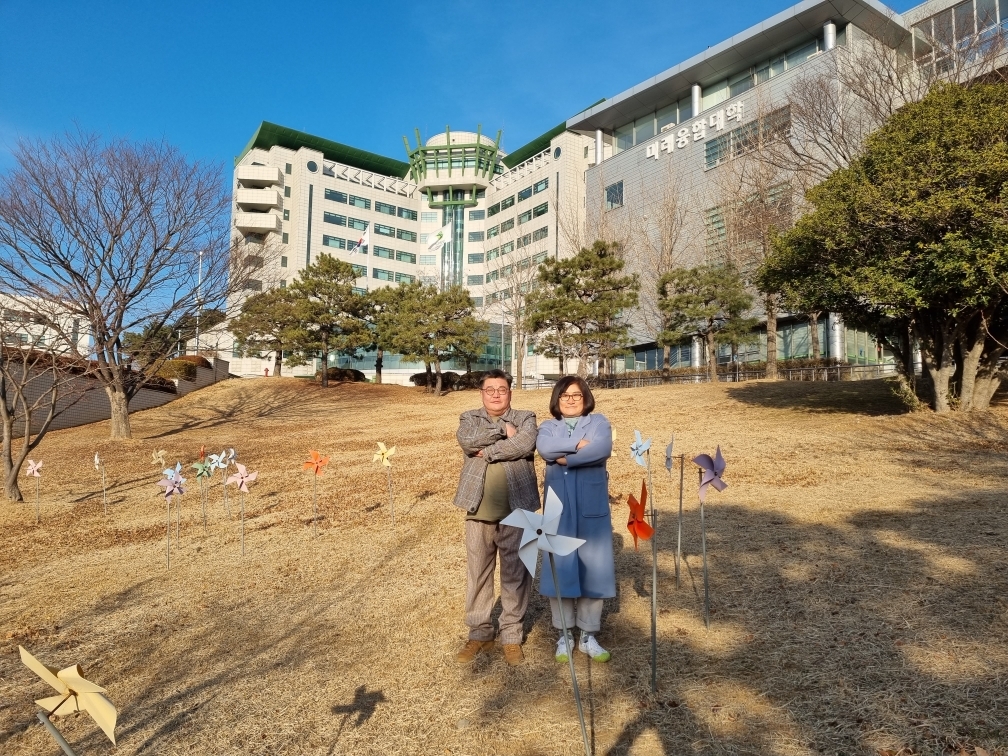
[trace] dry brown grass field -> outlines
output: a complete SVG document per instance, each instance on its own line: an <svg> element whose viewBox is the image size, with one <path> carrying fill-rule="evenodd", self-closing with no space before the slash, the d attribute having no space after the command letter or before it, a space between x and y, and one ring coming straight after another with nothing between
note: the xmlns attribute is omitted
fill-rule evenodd
<svg viewBox="0 0 1008 756"><path fill-rule="evenodd" d="M527 619L526 664L509 669L498 650L467 668L454 663L465 632L463 516L450 505L462 459L454 438L459 413L480 403L474 391L437 398L401 386L339 385L326 390L291 379L229 381L133 418L134 441L111 443L104 424L51 433L42 444L41 525L35 526L33 485L25 484L25 504L0 503L0 751L7 756L56 754L59 750L35 718L32 700L51 693L16 657L19 643L51 666L83 665L87 677L105 686L120 712L115 748L85 714L56 720L78 754L426 754L536 756L578 754L581 742L567 667L556 664L548 606L536 591ZM595 754L1008 754L1008 404L971 417L904 414L882 381L838 384L763 383L679 386L598 392L596 405L615 425L616 449L610 465L618 596L607 602L600 640L614 655L607 665L575 659ZM196 486L184 497L180 541L165 569L165 509L150 451L164 447L171 462L192 463L202 443L211 451L230 445L259 476L246 500L246 556L241 557L236 498L228 519L216 477L204 535ZM674 587L676 485L667 477L662 451L671 431L686 455L723 447L728 490L708 496L707 520L713 614L709 633L703 626L696 469L687 464L682 587ZM655 440L655 499L659 510L659 694L650 694L650 547L635 552L626 528L626 495L639 489L643 471L627 451L636 427ZM333 457L319 483L320 521L317 538L311 534L311 476L300 468L312 447ZM394 444L395 528L390 521L385 474L371 459L376 440ZM547 417L548 392L515 393L514 405ZM93 453L107 460L110 514L104 515Z"/></svg>

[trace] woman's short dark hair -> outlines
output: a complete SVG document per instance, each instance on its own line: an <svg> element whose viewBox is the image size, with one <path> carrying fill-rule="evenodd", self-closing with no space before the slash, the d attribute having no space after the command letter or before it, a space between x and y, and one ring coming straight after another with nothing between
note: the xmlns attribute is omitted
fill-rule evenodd
<svg viewBox="0 0 1008 756"><path fill-rule="evenodd" d="M582 416L586 416L595 410L595 401L592 393L586 381L578 376L565 376L555 384L549 406L550 412L555 419L562 419L563 416L560 410L560 401L559 397L570 387L576 385L583 395L583 403Z"/></svg>
<svg viewBox="0 0 1008 756"><path fill-rule="evenodd" d="M484 373L480 379L480 387L483 388L487 380L494 379L501 379L505 380L510 388L512 383L512 376L506 372L500 369L493 369Z"/></svg>

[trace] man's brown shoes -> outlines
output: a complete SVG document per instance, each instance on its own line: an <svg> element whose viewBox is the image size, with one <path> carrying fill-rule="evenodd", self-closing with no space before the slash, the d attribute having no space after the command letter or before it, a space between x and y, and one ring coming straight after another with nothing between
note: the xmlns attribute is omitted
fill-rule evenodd
<svg viewBox="0 0 1008 756"><path fill-rule="evenodd" d="M502 644L503 652L506 663L511 666L515 666L520 665L524 660L523 650L519 644Z"/></svg>
<svg viewBox="0 0 1008 756"><path fill-rule="evenodd" d="M482 641L470 639L457 654L456 658L458 662L463 664L472 662L480 652L492 650L494 643L493 641Z"/></svg>

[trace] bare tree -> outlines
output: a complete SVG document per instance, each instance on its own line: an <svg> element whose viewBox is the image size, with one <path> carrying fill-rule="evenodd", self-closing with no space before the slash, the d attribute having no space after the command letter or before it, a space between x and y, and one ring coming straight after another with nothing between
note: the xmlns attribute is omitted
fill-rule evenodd
<svg viewBox="0 0 1008 756"><path fill-rule="evenodd" d="M158 332L166 324L227 300L228 295L245 289L255 269L265 263L258 248L252 255L243 241L232 245L229 227L230 196L218 166L190 162L174 148L164 143L105 142L96 135L77 133L47 141L22 139L14 153L16 167L0 180L0 270L15 290L58 306L89 328L95 373L111 404L111 437L130 438L129 401L156 372L163 357L139 370L122 345L126 331ZM54 326L62 340L71 340L60 320Z"/></svg>
<svg viewBox="0 0 1008 756"><path fill-rule="evenodd" d="M76 352L77 343L61 343L58 333L50 324L65 314L53 311L47 303L7 292L0 294L0 425L2 429L2 444L0 454L3 464L4 488L7 499L14 502L23 501L17 478L28 456L40 443L57 417L71 407L84 393L89 382L87 376L90 365Z"/></svg>

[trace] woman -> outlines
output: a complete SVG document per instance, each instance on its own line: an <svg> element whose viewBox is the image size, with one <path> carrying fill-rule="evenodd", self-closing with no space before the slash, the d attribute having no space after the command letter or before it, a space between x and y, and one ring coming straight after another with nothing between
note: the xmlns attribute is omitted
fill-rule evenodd
<svg viewBox="0 0 1008 756"><path fill-rule="evenodd" d="M609 661L610 653L598 644L595 635L600 629L603 599L615 596L614 562L606 464L612 450L612 433L610 424L603 415L593 413L595 402L587 383L577 376L567 376L557 382L551 398L550 411L555 419L542 422L537 437L537 450L547 464L545 480L547 489L552 489L564 505L558 529L559 534L583 539L587 542L571 555L555 559L568 635L559 637L556 654L557 662L567 662L573 646L570 628L577 626L581 631L578 648L597 662ZM542 569L540 585L541 594L550 598L554 628L562 629L560 610L551 570Z"/></svg>

